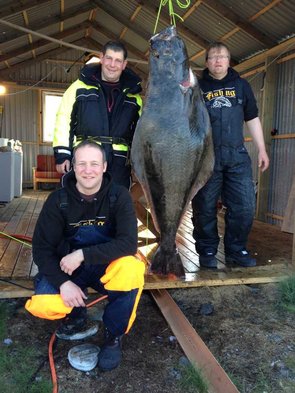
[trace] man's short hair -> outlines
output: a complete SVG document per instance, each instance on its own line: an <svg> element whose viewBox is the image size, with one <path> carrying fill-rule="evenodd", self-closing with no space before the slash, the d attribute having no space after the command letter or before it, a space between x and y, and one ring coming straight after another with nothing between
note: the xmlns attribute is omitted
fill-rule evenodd
<svg viewBox="0 0 295 393"><path fill-rule="evenodd" d="M230 51L228 46L222 42L211 42L206 50L206 54L205 56L206 62L208 59L208 55L210 50L213 49L220 49L224 48L228 51L229 57L230 59Z"/></svg>
<svg viewBox="0 0 295 393"><path fill-rule="evenodd" d="M105 55L107 50L109 49L114 51L117 52L123 52L124 58L124 60L126 60L128 55L127 50L124 44L120 41L109 41L103 46L102 51L103 55Z"/></svg>
<svg viewBox="0 0 295 393"><path fill-rule="evenodd" d="M72 164L75 164L75 155L77 151L78 150L83 147L88 146L93 147L97 149L102 153L103 161L104 162L106 162L106 154L104 149L101 144L93 140L87 139L86 139L74 147L73 153Z"/></svg>

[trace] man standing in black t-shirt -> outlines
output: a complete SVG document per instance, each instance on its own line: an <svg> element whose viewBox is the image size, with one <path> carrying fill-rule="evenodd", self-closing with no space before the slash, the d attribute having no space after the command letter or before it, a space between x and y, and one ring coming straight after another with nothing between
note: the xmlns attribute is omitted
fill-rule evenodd
<svg viewBox="0 0 295 393"><path fill-rule="evenodd" d="M255 195L252 175L251 160L244 145L243 126L245 121L258 151L258 165L262 172L268 168L269 160L265 147L264 138L255 98L251 88L247 81L241 78L237 72L230 67L230 51L224 43L215 43L210 45L206 53L206 68L199 82L210 117L215 151L215 165L213 175L192 201L194 230L193 235L196 242L196 249L199 254L200 267L217 268L217 261L215 257L219 242L219 237L217 227L217 203L220 197L226 209L225 218L225 234L224 238L225 258L226 263L233 263L243 267L256 266L256 260L252 258L246 248L247 240L253 222L255 210Z"/></svg>

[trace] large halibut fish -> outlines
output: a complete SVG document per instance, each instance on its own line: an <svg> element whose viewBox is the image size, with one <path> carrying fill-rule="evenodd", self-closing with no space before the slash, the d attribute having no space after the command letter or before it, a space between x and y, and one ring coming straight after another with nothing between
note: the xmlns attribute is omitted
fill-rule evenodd
<svg viewBox="0 0 295 393"><path fill-rule="evenodd" d="M160 244L151 262L151 271L160 274L172 273L178 276L184 276L184 269L175 244L176 233L182 218L191 200L200 188L206 183L212 172L214 164L214 156L209 117L197 81L189 67L187 51L183 41L177 34L175 27L171 26L150 38L149 78L144 108L136 128L132 144L131 159L135 174L141 185L150 208L154 224L160 235Z"/></svg>

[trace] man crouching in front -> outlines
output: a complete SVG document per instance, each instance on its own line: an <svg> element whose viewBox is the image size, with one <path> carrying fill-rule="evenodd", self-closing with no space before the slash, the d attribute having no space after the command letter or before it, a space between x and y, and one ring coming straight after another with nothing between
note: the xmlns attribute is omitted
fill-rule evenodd
<svg viewBox="0 0 295 393"><path fill-rule="evenodd" d="M37 222L33 237L33 257L39 272L35 280L35 294L26 304L26 309L34 315L42 318L51 319L64 318L56 333L59 339L74 340L83 339L96 333L98 326L91 326L87 320L86 310L87 288L89 287L108 296L108 303L104 310L103 318L104 328L104 342L98 355L98 367L105 371L114 369L119 365L122 357L121 346L122 337L129 331L135 319L136 311L144 283L144 263L135 257L137 249L137 221L131 198L127 189L113 183L110 175L106 172L107 166L104 149L93 141L86 140L79 144L73 152L73 170L64 176L63 187L50 194L44 205Z"/></svg>

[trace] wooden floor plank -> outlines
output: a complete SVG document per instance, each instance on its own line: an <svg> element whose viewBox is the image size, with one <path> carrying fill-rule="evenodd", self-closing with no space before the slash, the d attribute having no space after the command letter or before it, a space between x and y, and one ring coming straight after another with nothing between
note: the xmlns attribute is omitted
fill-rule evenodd
<svg viewBox="0 0 295 393"><path fill-rule="evenodd" d="M8 258L4 257L2 261L3 274L7 274L11 271L10 276L23 277L28 277L30 272L31 264L31 253L27 246L23 246L21 243L11 241L6 251ZM25 210L22 215L18 224L15 230L15 235L25 235L28 227L31 220L32 214L35 208L36 200L33 198L26 198L27 205ZM15 261L14 266L9 262L9 259L14 259Z"/></svg>
<svg viewBox="0 0 295 393"><path fill-rule="evenodd" d="M144 289L168 289L210 286L238 285L245 284L256 284L274 282L278 282L286 278L295 273L295 269L291 270L290 267L277 265L276 268L269 269L267 266L265 269L259 270L255 268L245 268L241 269L237 268L231 270L227 268L222 270L206 271L200 270L196 273L186 273L185 279L179 279L163 277L153 274L146 275Z"/></svg>
<svg viewBox="0 0 295 393"><path fill-rule="evenodd" d="M218 221L218 226L221 236L217 255L218 263L218 270L208 270L199 268L198 255L195 250L194 240L192 236L193 228L191 217L191 209L188 209L184 216L177 235L176 242L186 273L185 278L176 280L147 273L145 289L187 287L242 284L249 283L258 283L278 281L287 276L294 273L292 262L292 235L281 232L279 228L255 220L249 239L249 249L256 254L258 266L254 268L232 268L224 265L224 256L222 232L224 227L224 215L220 214ZM36 222L45 200L49 192L39 191L34 193L30 191L24 191L23 196L0 208L0 230L9 233L17 233L32 237ZM37 267L32 261L31 249L19 243L0 237L0 278L6 278L10 277L17 282L22 282L25 278L31 286L31 279L37 272ZM144 226L142 222L138 221L139 249L149 260L158 246L155 235ZM10 296L27 293L25 289L17 288L6 283L6 293ZM0 283L0 290L2 290L2 283Z"/></svg>
<svg viewBox="0 0 295 393"><path fill-rule="evenodd" d="M237 389L221 366L192 326L167 291L161 290L152 290L151 293L178 341L184 352L191 363L196 365L201 370L209 384L209 392L214 393L239 393L238 389Z"/></svg>
<svg viewBox="0 0 295 393"><path fill-rule="evenodd" d="M35 193L35 195L31 195L27 211L28 215L23 218L25 221L24 230L24 234L29 237L33 236L35 225L48 193ZM22 246L20 250L19 255L17 259L17 264L16 264L12 273L13 277L24 278L33 276L37 273L37 269L35 264L33 264L32 253L31 248L27 246Z"/></svg>
<svg viewBox="0 0 295 393"><path fill-rule="evenodd" d="M32 249L27 246L22 246L19 253L18 260L18 261L12 273L13 277L24 278L26 278L31 277L32 263Z"/></svg>
<svg viewBox="0 0 295 393"><path fill-rule="evenodd" d="M8 238L4 239L2 238L0 239L1 249L2 253L0 263L0 276L11 277L15 265L17 261L17 257L20 251L21 245L22 244L12 241ZM3 231L7 234L12 234L17 233L18 227L23 229L22 219L26 212L27 207L29 202L29 198L21 198L20 202L17 207L10 219L5 226ZM21 229L19 233L24 233Z"/></svg>
<svg viewBox="0 0 295 393"><path fill-rule="evenodd" d="M6 233L6 228L12 219L21 202L21 198L18 198L14 204L8 204L3 207L0 208L0 218L1 216L0 225L0 231ZM10 240L6 237L4 237L0 236L0 263L1 261L2 256L3 256L8 245ZM1 267L1 262L0 265Z"/></svg>
<svg viewBox="0 0 295 393"><path fill-rule="evenodd" d="M21 249L19 254L18 261L14 269L13 274L14 277L26 278L31 276L33 262L32 259L32 252L31 247L24 245ZM28 207L28 213L29 211L28 219L24 234L29 237L32 237L37 219L38 217L44 202L39 196L39 193L35 196L31 196L30 201Z"/></svg>

